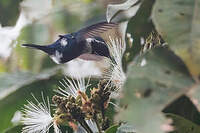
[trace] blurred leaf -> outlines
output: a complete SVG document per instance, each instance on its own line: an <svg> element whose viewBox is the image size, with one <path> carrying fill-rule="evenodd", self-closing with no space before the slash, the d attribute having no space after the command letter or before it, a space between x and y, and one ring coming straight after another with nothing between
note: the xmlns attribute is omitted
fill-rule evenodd
<svg viewBox="0 0 200 133"><path fill-rule="evenodd" d="M24 86L32 83L38 80L43 80L47 79L52 76L56 74L60 69L59 67L55 67L57 68L47 70L37 75L26 72L19 72L10 74L0 75L0 100L1 100L12 93L13 93L19 89Z"/></svg>
<svg viewBox="0 0 200 133"><path fill-rule="evenodd" d="M198 83L194 85L192 90L189 91L187 95L187 97L188 95L191 101L192 101L195 106L196 104L196 107L200 113L200 83ZM199 122L200 124L200 121Z"/></svg>
<svg viewBox="0 0 200 133"><path fill-rule="evenodd" d="M140 6L140 0L127 0L127 1L121 4L109 4L107 7L107 11L106 15L108 23L109 22L119 22L126 21L132 18L137 12Z"/></svg>
<svg viewBox="0 0 200 133"><path fill-rule="evenodd" d="M0 13L1 11L0 20L0 25L5 26L11 26L15 24L18 16L19 16L19 8L20 2L23 0L1 0L0 3Z"/></svg>
<svg viewBox="0 0 200 133"><path fill-rule="evenodd" d="M61 32L65 32L61 34L64 34L74 32L82 27L79 26L83 23L82 21L84 20L80 20L80 15L82 14L74 14L69 11L65 9L60 10L62 11L56 12L53 14L52 15L52 22L55 29L60 31Z"/></svg>
<svg viewBox="0 0 200 133"><path fill-rule="evenodd" d="M172 124L175 129L175 131L169 133L199 133L200 131L200 126L195 124L195 123L192 122L180 116L173 114L167 113L166 116L172 118L173 122L173 124Z"/></svg>
<svg viewBox="0 0 200 133"><path fill-rule="evenodd" d="M7 71L6 70L6 66L5 66L3 61L1 59L0 62L0 73L3 72Z"/></svg>
<svg viewBox="0 0 200 133"><path fill-rule="evenodd" d="M144 0L141 5L136 15L130 19L127 29L127 33L130 33L132 36L133 41L132 46L128 46L127 44L127 47L123 61L125 66L124 68L127 68L127 65L132 61L134 57L140 53L142 45L141 44L141 38L145 39L146 38L148 37L150 33L154 30L154 27L152 22L150 18L151 16L151 12L154 2L154 0Z"/></svg>
<svg viewBox="0 0 200 133"><path fill-rule="evenodd" d="M182 117L195 123L195 124L199 124L200 126L200 113L197 108L199 107L197 106L195 106L190 99L190 98L184 95L180 97L168 105L166 107L163 111L164 113L168 113L177 115ZM191 91L195 90L193 89L189 90ZM200 93L196 93L199 94L200 94Z"/></svg>
<svg viewBox="0 0 200 133"><path fill-rule="evenodd" d="M22 12L26 17L26 19L28 19L30 21L34 21L40 19L49 13L52 7L52 1L50 0L40 0L40 2L33 0L25 0L21 2L20 5Z"/></svg>
<svg viewBox="0 0 200 133"><path fill-rule="evenodd" d="M27 80L31 80L29 78L33 75L29 73L21 72L23 73L6 74L2 74L0 77L0 99L6 98L5 97L19 88L25 84L29 84Z"/></svg>
<svg viewBox="0 0 200 133"><path fill-rule="evenodd" d="M117 131L117 127L118 129L119 125L114 125L110 127L104 132L107 133L116 133Z"/></svg>
<svg viewBox="0 0 200 133"><path fill-rule="evenodd" d="M31 25L29 25L22 29L21 33L17 40L18 40L18 44L14 50L13 53L15 53L15 54L14 58L11 54L11 57L9 59L13 60L17 60L14 62L18 64L15 64L15 67L17 66L18 67L23 70L29 70L29 71L33 69L35 62L33 62L34 57L35 55L34 53L35 51L22 47L21 48L21 44L27 43L30 42L28 43L33 43L35 42L33 38L33 33L34 33L32 29L33 29ZM9 64L13 62L11 62L7 64L9 66L11 66L11 64ZM14 68L15 71L16 68Z"/></svg>
<svg viewBox="0 0 200 133"><path fill-rule="evenodd" d="M106 18L108 22L115 22L119 23L120 27L120 31L122 35L122 40L125 41L126 39L126 34L128 22L133 16L135 16L140 7L141 3L141 1L139 0L127 0L127 1L121 4L109 4L107 7Z"/></svg>
<svg viewBox="0 0 200 133"><path fill-rule="evenodd" d="M127 123L123 124L121 124L118 128L116 133L136 133L135 128L131 125Z"/></svg>
<svg viewBox="0 0 200 133"><path fill-rule="evenodd" d="M180 56L187 66L190 71L190 73L194 76L198 77L199 74L200 76L200 12L200 0L171 0L173 1L165 0L156 0L156 2L153 11L153 20L158 31L162 36L166 42L170 45L171 49L179 56Z"/></svg>
<svg viewBox="0 0 200 133"><path fill-rule="evenodd" d="M56 69L53 69L42 72L38 75L34 75L25 73L21 74L13 75L10 76L8 75L5 77L0 79L1 83L0 85L4 85L1 88L0 112L1 116L0 132L12 126L11 120L14 114L17 110L21 110L21 109L26 102L26 100L30 100L34 98L31 95L32 92L36 98L41 99L41 91L44 92L45 97L46 96L51 97L53 93L52 89L56 89L58 82L59 78L60 79L58 74L60 69L58 68L54 68ZM2 93L5 92L4 94Z"/></svg>
<svg viewBox="0 0 200 133"><path fill-rule="evenodd" d="M95 0L81 0L86 3L90 3L94 1Z"/></svg>
<svg viewBox="0 0 200 133"><path fill-rule="evenodd" d="M23 28L23 29L20 35L17 40L18 40L18 44L14 50L12 56L8 59L13 61L8 62L7 65L9 67L13 66L15 68L11 68L7 70L15 70L17 69L29 71L37 73L45 69L52 68L56 65L48 56L40 51L32 50L34 49L29 49L22 47L21 48L21 44L28 43L34 43L38 44L45 45L49 43L49 39L47 39L52 37L49 35L49 31L47 25L43 24L33 24Z"/></svg>
<svg viewBox="0 0 200 133"><path fill-rule="evenodd" d="M161 126L164 122L164 117L161 111L164 107L182 94L186 92L189 88L194 83L182 61L170 51L166 48L157 48L141 56L140 56L129 66L127 82L125 83L123 96L122 100L122 104L127 108L121 111L118 116L118 119L127 121L134 125L139 132L146 133L152 132L153 133L162 133Z"/></svg>

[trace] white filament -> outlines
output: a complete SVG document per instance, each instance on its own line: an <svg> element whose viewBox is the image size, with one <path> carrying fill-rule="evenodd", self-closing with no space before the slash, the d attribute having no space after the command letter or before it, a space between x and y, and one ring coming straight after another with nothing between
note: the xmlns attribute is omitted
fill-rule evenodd
<svg viewBox="0 0 200 133"><path fill-rule="evenodd" d="M22 133L48 133L51 126L53 126L55 130L55 133L59 133L60 132L58 128L56 123L54 121L53 117L51 116L50 107L49 98L47 98L47 104L42 93L42 98L43 102L40 102L33 96L36 102L36 104L32 102L28 101L28 105L25 105L23 111L22 110L23 115L21 121L25 126L22 129Z"/></svg>
<svg viewBox="0 0 200 133"><path fill-rule="evenodd" d="M56 90L57 93L61 95L66 97L70 95L71 95L76 98L78 95L78 91L85 92L87 88L89 85L89 79L87 84L86 85L85 80L84 78L78 78L75 80L73 79L71 80L66 77L61 81L60 82L61 85L58 90Z"/></svg>
<svg viewBox="0 0 200 133"><path fill-rule="evenodd" d="M111 66L109 70L104 73L105 76L103 77L111 81L113 85L114 84L119 90L122 87L124 82L126 78L125 74L122 67L122 59L124 52L126 48L125 44L124 43L121 39L115 38L117 39L111 39L113 38L109 37L110 39L110 43L109 41L108 46L111 56L114 60L114 62L110 61Z"/></svg>

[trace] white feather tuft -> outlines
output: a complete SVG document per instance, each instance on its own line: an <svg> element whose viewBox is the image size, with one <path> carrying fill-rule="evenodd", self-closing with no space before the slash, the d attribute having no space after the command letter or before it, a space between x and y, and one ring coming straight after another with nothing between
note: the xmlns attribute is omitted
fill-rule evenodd
<svg viewBox="0 0 200 133"><path fill-rule="evenodd" d="M55 53L55 54L50 56L53 61L57 64L60 64L61 60L61 59L63 56L63 54L56 50Z"/></svg>

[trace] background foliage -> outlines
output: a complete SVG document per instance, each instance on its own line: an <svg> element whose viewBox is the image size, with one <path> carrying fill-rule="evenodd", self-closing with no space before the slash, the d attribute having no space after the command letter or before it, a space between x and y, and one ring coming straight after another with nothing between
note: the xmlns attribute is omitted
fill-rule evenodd
<svg viewBox="0 0 200 133"><path fill-rule="evenodd" d="M124 69L127 73L127 77L120 101L120 109L114 118L116 123L123 121L127 122L134 127L134 131L141 133L160 133L164 132L183 133L200 133L200 81L200 40L199 42L200 34L200 0L176 0L172 1L160 0L143 0L137 13L125 19L118 16L125 11L119 7L113 17L120 20L114 19L112 21L128 22L127 28L127 32L132 34L134 41L131 47L127 45L123 60ZM40 97L42 91L51 98L53 91L57 86L59 80L63 78L63 75L71 71L69 63L59 67L51 61L47 56L39 52L20 47L20 44L27 42L39 44L48 44L55 40L58 34L64 34L73 32L84 26L106 19L106 8L108 4L115 3L119 3L126 0L63 0L53 0L50 4L51 9L48 14L41 17L36 17L23 27L19 35L9 46L13 50L9 56L0 56L0 118L1 122L0 127L0 132L5 132L9 133L20 132L21 127L19 123L11 122L16 111L20 110L27 100L32 100L31 92L36 96ZM0 22L2 27L0 27L0 35L2 35L4 28L10 29L6 26L15 26L23 8L21 1L27 1L31 2L25 6L31 9L27 11L31 16L38 13L33 11L37 10L42 11L44 7L38 6L32 9L31 7L33 0L0 0L0 13L1 11ZM142 45L141 40L147 38L152 31L157 31L161 36L167 45L153 48L141 54ZM117 124L106 131L107 133L122 132ZM101 72L103 67L96 63L88 65L93 66L98 68L98 73ZM131 2L126 7L132 8L136 8ZM133 132L132 128L125 127L128 132ZM111 115L116 112L112 110ZM175 128L175 131L170 130ZM11 35L11 32L7 32ZM93 76L99 76L98 74Z"/></svg>

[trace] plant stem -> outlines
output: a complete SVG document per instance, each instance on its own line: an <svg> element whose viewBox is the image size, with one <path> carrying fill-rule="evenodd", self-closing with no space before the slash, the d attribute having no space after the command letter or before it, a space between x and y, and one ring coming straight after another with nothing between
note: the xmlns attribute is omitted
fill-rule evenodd
<svg viewBox="0 0 200 133"><path fill-rule="evenodd" d="M93 133L91 129L85 121L86 120L82 121L83 122L79 121L79 122L84 129L89 133Z"/></svg>
<svg viewBox="0 0 200 133"><path fill-rule="evenodd" d="M101 112L103 120L105 119L105 112L103 107L101 111Z"/></svg>
<svg viewBox="0 0 200 133"><path fill-rule="evenodd" d="M99 124L96 119L95 122L97 126L99 133L103 133L102 132Z"/></svg>
<svg viewBox="0 0 200 133"><path fill-rule="evenodd" d="M97 120L97 116L95 112L94 116L94 120L97 126L99 133L102 133L101 128L98 121Z"/></svg>

